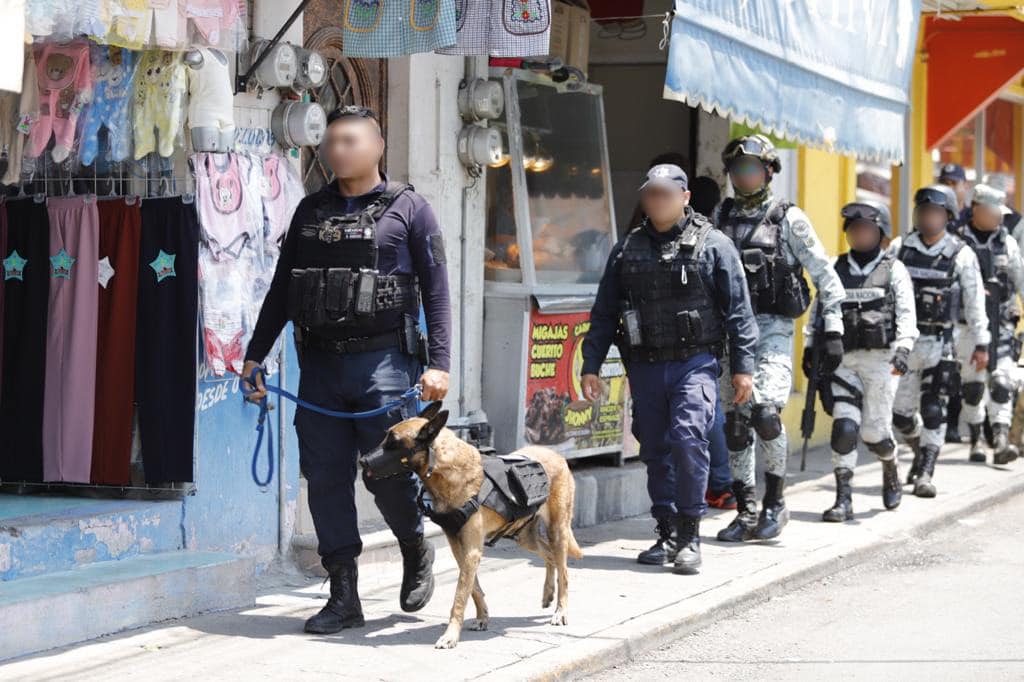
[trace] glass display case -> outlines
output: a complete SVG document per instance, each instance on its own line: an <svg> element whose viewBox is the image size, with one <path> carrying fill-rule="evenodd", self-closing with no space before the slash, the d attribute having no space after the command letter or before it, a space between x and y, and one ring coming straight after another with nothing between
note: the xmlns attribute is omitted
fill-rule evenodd
<svg viewBox="0 0 1024 682"><path fill-rule="evenodd" d="M484 366L483 404L494 430L496 447L501 453L528 444L543 444L570 458L622 452L623 418L627 398L624 371L614 346L602 371L609 390L601 404L583 402L579 382L582 342L589 325L589 313L615 234L601 86L556 83L548 76L527 71L493 70L491 76L502 83L505 99L504 116L490 123L502 133L502 159L487 170L486 186Z"/></svg>

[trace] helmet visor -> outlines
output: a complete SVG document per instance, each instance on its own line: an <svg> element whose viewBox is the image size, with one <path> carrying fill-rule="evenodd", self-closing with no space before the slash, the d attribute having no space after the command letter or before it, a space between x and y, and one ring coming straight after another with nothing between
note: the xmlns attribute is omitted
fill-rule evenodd
<svg viewBox="0 0 1024 682"><path fill-rule="evenodd" d="M766 146L755 138L747 137L749 138L740 138L730 142L723 153L723 160L728 163L741 156L747 155L762 159L767 155L768 150Z"/></svg>
<svg viewBox="0 0 1024 682"><path fill-rule="evenodd" d="M842 207L841 211L841 215L845 220L849 221L861 219L873 222L880 222L880 213L878 209L869 205L858 203L851 203Z"/></svg>

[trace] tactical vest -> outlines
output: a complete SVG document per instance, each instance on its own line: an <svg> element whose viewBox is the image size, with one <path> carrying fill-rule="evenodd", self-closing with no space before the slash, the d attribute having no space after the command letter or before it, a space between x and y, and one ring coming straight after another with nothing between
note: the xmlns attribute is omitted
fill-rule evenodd
<svg viewBox="0 0 1024 682"><path fill-rule="evenodd" d="M1009 271L1009 257L1006 240L1008 232L1005 226L1000 226L984 244L979 241L967 225L960 229L960 237L976 254L987 297L995 297L993 302L998 308L1000 321L1016 324L1019 314L1015 298L1013 285ZM960 322L965 323L966 321L961 311ZM990 310L995 306L987 305Z"/></svg>
<svg viewBox="0 0 1024 682"><path fill-rule="evenodd" d="M961 292L958 280L954 272L956 256L966 244L956 236L950 235L941 251L935 255L928 255L903 243L897 257L904 263L913 282L918 328L923 335L942 335L948 332L959 315Z"/></svg>
<svg viewBox="0 0 1024 682"><path fill-rule="evenodd" d="M316 258L305 259L302 252L298 254L298 262L318 261L331 263L332 267L292 269L288 293L288 317L301 329L315 333L329 331L335 338L350 330L353 336L358 336L362 327L378 313L399 310L416 315L419 302L419 291L415 276L406 274L384 275L379 273L376 224L399 196L412 187L406 184L388 181L383 192L361 211L343 215L329 215L326 206L316 208L316 223L299 226L299 249L309 248L317 251Z"/></svg>
<svg viewBox="0 0 1024 682"><path fill-rule="evenodd" d="M625 239L620 256L619 283L623 298L621 303L622 317L617 343L624 360L655 361L687 358L703 351L721 355L725 333L723 315L705 287L698 268L699 255L712 226L702 215L692 213L676 239L662 243L652 239L644 226L634 228Z"/></svg>
<svg viewBox="0 0 1024 682"><path fill-rule="evenodd" d="M801 265L788 263L780 238L786 214L793 204L786 202L773 203L761 214L746 216L734 213L734 199L728 198L723 201L719 211L718 226L735 244L743 262L753 309L756 314L770 314L794 319L800 317L810 305L810 291Z"/></svg>
<svg viewBox="0 0 1024 682"><path fill-rule="evenodd" d="M894 258L890 255L883 256L869 275L853 274L848 253L837 258L835 269L845 289L846 296L841 305L844 326L843 345L845 351L868 349L888 349L896 337L896 313L895 296L891 284L891 274Z"/></svg>

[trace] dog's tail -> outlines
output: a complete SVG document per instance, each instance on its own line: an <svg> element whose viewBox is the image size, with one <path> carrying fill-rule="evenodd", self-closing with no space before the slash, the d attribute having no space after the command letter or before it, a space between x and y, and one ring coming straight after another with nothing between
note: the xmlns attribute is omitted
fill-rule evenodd
<svg viewBox="0 0 1024 682"><path fill-rule="evenodd" d="M575 538L570 527L568 538L568 543L567 552L569 557L575 559L582 559L584 555Z"/></svg>
<svg viewBox="0 0 1024 682"><path fill-rule="evenodd" d="M568 528L568 541L567 552L568 556L574 559L582 559L584 555L575 538L572 530L571 523L575 507L575 479L570 475L569 479L570 485L570 489L568 509L568 513L570 521Z"/></svg>

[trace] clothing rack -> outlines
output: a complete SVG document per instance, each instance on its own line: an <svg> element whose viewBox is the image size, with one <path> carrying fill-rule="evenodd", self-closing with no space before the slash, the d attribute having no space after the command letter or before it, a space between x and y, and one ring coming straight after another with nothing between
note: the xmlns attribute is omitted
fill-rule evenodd
<svg viewBox="0 0 1024 682"><path fill-rule="evenodd" d="M186 171L176 175L172 158L165 159L153 153L139 161L128 160L109 163L112 172L100 175L98 171L98 162L91 166L91 175L87 172L90 167L83 167L76 173L68 161L59 163L52 160L48 152L44 152L39 158L32 160L28 171L24 169L18 185L17 199L32 196L40 203L49 197L95 196L100 197L124 197L137 196L141 199L180 196L187 204L194 200L195 183L193 173Z"/></svg>

